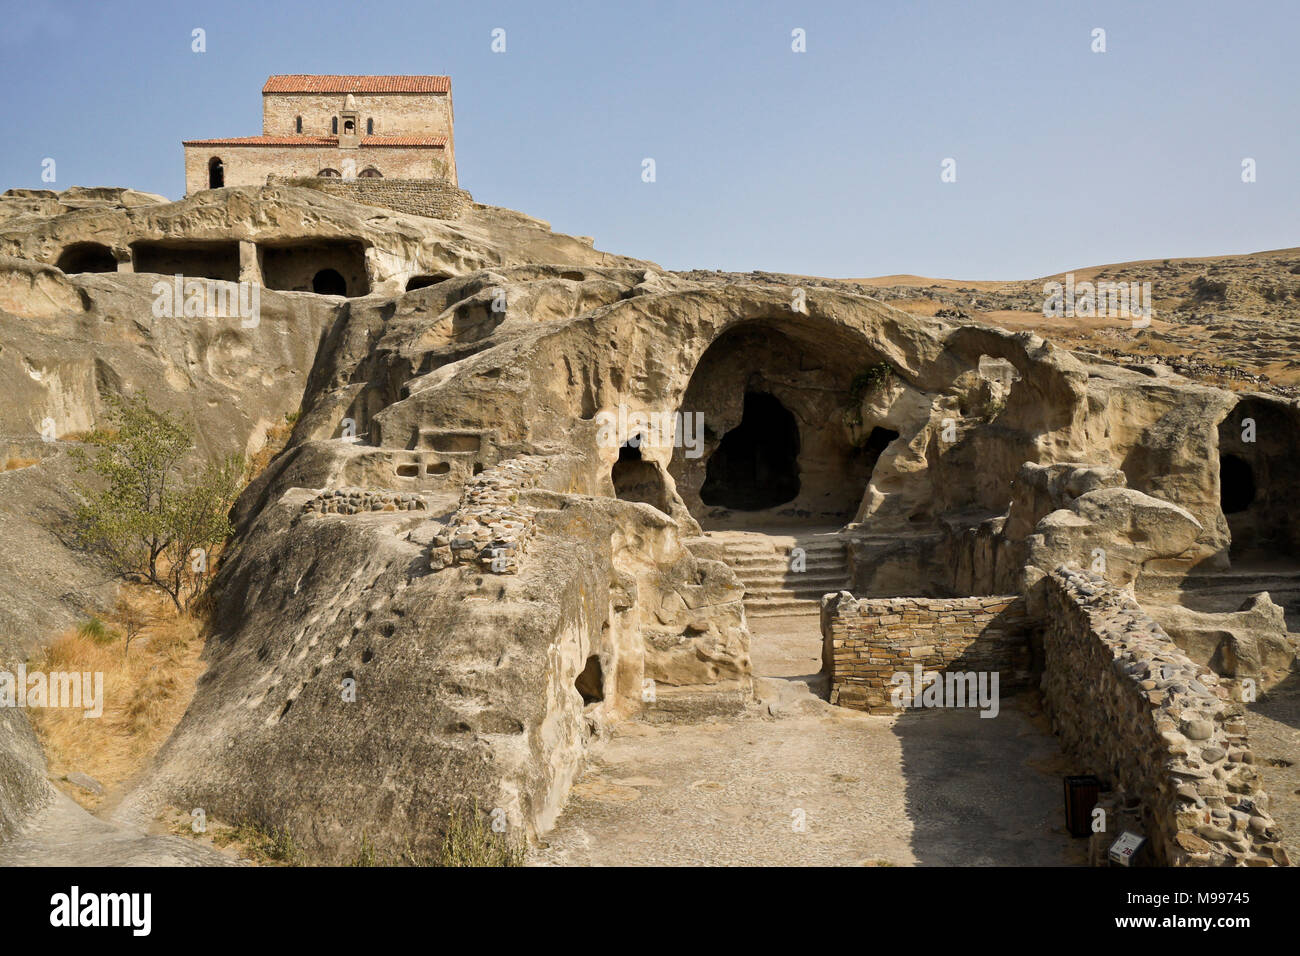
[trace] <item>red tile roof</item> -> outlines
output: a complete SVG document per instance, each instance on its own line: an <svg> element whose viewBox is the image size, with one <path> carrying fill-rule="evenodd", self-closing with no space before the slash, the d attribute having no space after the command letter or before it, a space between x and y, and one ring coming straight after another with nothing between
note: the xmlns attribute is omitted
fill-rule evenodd
<svg viewBox="0 0 1300 956"><path fill-rule="evenodd" d="M264 135L258 136L191 140L182 141L182 146L273 146L334 148L338 146L338 138L331 136L313 136L297 135L285 136ZM446 148L447 136L363 136L360 140L361 147L378 148L401 147L414 148Z"/></svg>
<svg viewBox="0 0 1300 956"><path fill-rule="evenodd" d="M264 135L258 136L191 140L182 141L183 146L299 146L336 147L338 142L337 137L321 136L273 136Z"/></svg>
<svg viewBox="0 0 1300 956"><path fill-rule="evenodd" d="M274 93L450 93L450 77L445 75L314 75L292 74L270 76L263 88L263 94Z"/></svg>
<svg viewBox="0 0 1300 956"><path fill-rule="evenodd" d="M361 142L362 147L434 147L438 148L445 147L447 143L447 136L411 136L407 135L387 136L374 135L362 137Z"/></svg>

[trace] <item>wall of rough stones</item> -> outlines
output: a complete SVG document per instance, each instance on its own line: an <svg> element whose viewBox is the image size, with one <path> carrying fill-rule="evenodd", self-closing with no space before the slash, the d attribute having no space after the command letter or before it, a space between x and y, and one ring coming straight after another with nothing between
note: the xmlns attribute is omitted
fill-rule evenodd
<svg viewBox="0 0 1300 956"><path fill-rule="evenodd" d="M1192 662L1128 594L1092 573L1059 567L1044 579L1045 597L1043 695L1057 734L1082 765L1112 787L1106 806L1135 808L1151 847L1151 862L1166 865L1290 865L1277 826L1269 815L1247 738L1242 706L1231 699L1228 686L1215 675ZM1113 814L1108 828L1111 840L1118 832Z"/></svg>
<svg viewBox="0 0 1300 956"><path fill-rule="evenodd" d="M454 160L445 148L424 146L362 146L344 149L331 145L232 145L228 143L205 143L198 141L184 147L187 196L209 188L209 161L215 157L222 161L225 187L264 186L270 178L316 177L321 170L332 169L344 176L349 163L357 176L368 167L374 167L387 180L443 181L455 179Z"/></svg>
<svg viewBox="0 0 1300 956"><path fill-rule="evenodd" d="M823 665L831 677L831 703L879 714L894 714L898 710L889 699L896 686L890 680L897 672L912 674L919 663L923 671L998 673L999 693L1025 687L1030 679L1032 658L1024 600L1013 596L1002 596L941 599L923 598L855 599L847 591L822 598Z"/></svg>
<svg viewBox="0 0 1300 956"><path fill-rule="evenodd" d="M442 179L353 179L349 180L321 177L286 178L272 175L268 179L268 184L284 184L311 188L351 201L390 209L399 212L439 219L457 219L472 200L469 193Z"/></svg>
<svg viewBox="0 0 1300 956"><path fill-rule="evenodd" d="M383 512L427 510L427 503L421 496L409 493L389 491L371 491L357 487L344 487L323 492L304 504L303 511L321 514L335 514L350 515L368 512Z"/></svg>
<svg viewBox="0 0 1300 956"><path fill-rule="evenodd" d="M474 565L486 573L514 574L535 530L537 509L519 502L520 492L538 486L540 477L549 465L545 458L527 456L507 460L469 479L463 491L458 508L445 531L434 538L430 551L430 566L436 568L454 563Z"/></svg>

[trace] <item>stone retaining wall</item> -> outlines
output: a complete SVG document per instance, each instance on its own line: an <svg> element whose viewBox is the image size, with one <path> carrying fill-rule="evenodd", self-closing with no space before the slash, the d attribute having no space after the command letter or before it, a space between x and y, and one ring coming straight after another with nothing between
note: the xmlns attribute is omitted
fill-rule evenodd
<svg viewBox="0 0 1300 956"><path fill-rule="evenodd" d="M1091 573L1059 567L1045 579L1044 668L1042 683L1045 704L1061 741L1084 766L1114 788L1104 806L1135 805L1152 852L1151 862L1168 865L1289 865L1278 827L1270 817L1247 740L1243 710L1215 675L1193 663L1127 593ZM1107 843L1119 833L1112 813L1105 839Z"/></svg>
<svg viewBox="0 0 1300 956"><path fill-rule="evenodd" d="M343 199L405 213L439 219L457 219L472 201L470 194L443 180L421 179L373 179L369 178L347 179L327 177L289 177L268 176L268 185L289 185L314 189Z"/></svg>
<svg viewBox="0 0 1300 956"><path fill-rule="evenodd" d="M998 674L998 692L1022 688L1029 683L1031 655L1023 600L1013 596L936 599L923 598L855 599L847 591L822 598L823 665L831 675L831 703L879 714L894 714L900 709L891 702L891 694L899 685L892 682L895 674L913 675L918 664L924 672Z"/></svg>

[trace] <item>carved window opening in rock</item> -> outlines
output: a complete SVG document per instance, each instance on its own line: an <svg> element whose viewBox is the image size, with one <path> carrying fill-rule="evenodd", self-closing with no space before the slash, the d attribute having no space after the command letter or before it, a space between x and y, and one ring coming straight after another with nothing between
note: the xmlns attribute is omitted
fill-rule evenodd
<svg viewBox="0 0 1300 956"><path fill-rule="evenodd" d="M668 509L666 489L660 468L654 463L643 459L639 446L641 436L635 436L620 448L618 459L613 466L611 474L616 496L621 500L646 503L666 513Z"/></svg>
<svg viewBox="0 0 1300 956"><path fill-rule="evenodd" d="M232 241L185 240L158 241L154 240L140 240L131 245L135 273L157 274L170 277L179 274L187 278L204 278L225 281L238 281L240 277L239 243Z"/></svg>
<svg viewBox="0 0 1300 956"><path fill-rule="evenodd" d="M439 476L448 474L450 471L450 464L446 462L435 463L431 463L426 466L426 474Z"/></svg>
<svg viewBox="0 0 1300 956"><path fill-rule="evenodd" d="M382 173L372 166L369 166L362 170L358 175L359 178L383 178Z"/></svg>
<svg viewBox="0 0 1300 956"><path fill-rule="evenodd" d="M854 453L860 460L864 467L868 477L868 482L880 456L890 443L899 437L900 433L894 430L878 426L872 429L865 442L855 448Z"/></svg>
<svg viewBox="0 0 1300 956"><path fill-rule="evenodd" d="M213 157L209 160L208 169L209 188L214 189L224 187L224 165L222 160L217 157Z"/></svg>
<svg viewBox="0 0 1300 956"><path fill-rule="evenodd" d="M56 263L57 267L66 274L116 272L117 268L116 258L108 247L99 243L87 242L72 244L63 250Z"/></svg>
<svg viewBox="0 0 1300 956"><path fill-rule="evenodd" d="M398 465L396 469L397 477L412 478L419 476L419 464L409 464Z"/></svg>
<svg viewBox="0 0 1300 956"><path fill-rule="evenodd" d="M317 174L318 178L340 178L341 175L339 171L331 168L326 168L321 170Z"/></svg>
<svg viewBox="0 0 1300 956"><path fill-rule="evenodd" d="M316 273L312 280L312 291L317 294L328 295L347 296L347 284L342 275L337 270L326 268Z"/></svg>
<svg viewBox="0 0 1300 956"><path fill-rule="evenodd" d="M432 286L451 278L451 275L441 274L426 274L413 276L408 281L404 290L408 292Z"/></svg>
<svg viewBox="0 0 1300 956"><path fill-rule="evenodd" d="M275 240L257 244L261 259L263 282L266 288L287 291L314 292L318 294L349 296L365 296L369 291L369 277L366 259L366 245L359 240L341 239L319 239L315 240Z"/></svg>
<svg viewBox="0 0 1300 956"><path fill-rule="evenodd" d="M1222 511L1226 514L1236 514L1246 511L1254 502L1256 494L1254 475L1249 463L1237 455L1229 454L1220 454L1220 499Z"/></svg>
<svg viewBox="0 0 1300 956"><path fill-rule="evenodd" d="M717 449L709 459L700 497L704 504L742 511L759 511L785 504L798 496L800 488L798 460L800 441L798 425L792 413L774 396L761 392L746 392L740 424L724 435Z"/></svg>
<svg viewBox="0 0 1300 956"><path fill-rule="evenodd" d="M603 672L598 655L592 655L587 660L583 670L575 680L575 687L582 697L584 706L599 702L604 700L603 689Z"/></svg>

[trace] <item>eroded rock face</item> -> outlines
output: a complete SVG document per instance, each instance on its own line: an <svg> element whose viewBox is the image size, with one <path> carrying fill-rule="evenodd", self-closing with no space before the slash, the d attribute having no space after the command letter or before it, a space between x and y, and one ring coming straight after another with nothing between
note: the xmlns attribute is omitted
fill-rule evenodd
<svg viewBox="0 0 1300 956"><path fill-rule="evenodd" d="M1274 459L1254 459L1260 492L1230 525L1221 506L1220 432L1239 410L1234 394L1081 359L1032 335L909 315L850 292L686 278L637 260L608 255L519 214L477 206L453 223L404 216L289 187L213 190L175 204L110 203L41 220L18 216L1 227L0 285L0 366L18 382L7 410L33 437L46 417L68 432L93 426L107 393L145 390L158 404L192 411L209 451L254 447L269 424L300 408L292 439L234 507L237 534L218 572L208 666L190 709L129 803L143 809L170 802L290 831L313 857L330 862L354 857L363 839L386 855L436 849L450 806L500 808L517 832L543 832L558 814L590 740L627 716L734 709L750 695L749 642L738 579L700 539L701 529L769 522L844 526L856 595L1013 594L1059 564L1089 567L1100 548L1113 584L1228 563L1234 527L1275 548L1281 539L1260 533L1291 480ZM155 316L156 275L138 274L142 264L206 269L264 283L258 324ZM299 291L317 265L340 272L344 295ZM1294 409L1276 398L1251 397L1251 414L1285 422ZM71 558L51 546L47 574Z"/></svg>
<svg viewBox="0 0 1300 956"><path fill-rule="evenodd" d="M1185 607L1148 601L1146 605L1153 616L1192 660L1228 677L1254 680L1257 690L1267 689L1289 676L1296 654L1296 646L1289 634L1283 608L1273 602L1267 592L1260 592L1247 600L1235 611L1225 612L1200 611Z"/></svg>

